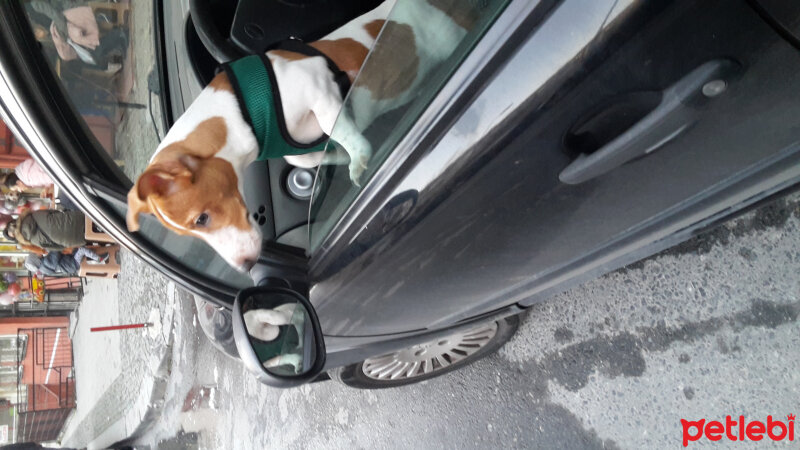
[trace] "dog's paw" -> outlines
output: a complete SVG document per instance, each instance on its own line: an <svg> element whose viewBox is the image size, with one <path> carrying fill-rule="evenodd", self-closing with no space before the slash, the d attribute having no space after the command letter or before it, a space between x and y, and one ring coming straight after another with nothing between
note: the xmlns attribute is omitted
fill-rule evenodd
<svg viewBox="0 0 800 450"><path fill-rule="evenodd" d="M262 363L263 367L268 369L280 366L292 366L295 373L299 373L302 369L302 362L303 360L302 355L295 353L290 353L286 354L273 357L267 360Z"/></svg>
<svg viewBox="0 0 800 450"><path fill-rule="evenodd" d="M367 169L369 160L372 155L371 147L367 142L366 145L360 145L358 151L350 153L349 174L351 180L356 187L361 187L361 178L365 170Z"/></svg>
<svg viewBox="0 0 800 450"><path fill-rule="evenodd" d="M302 368L302 355L291 353L293 354L286 354L281 357L281 365L291 365L294 369L295 373L299 373Z"/></svg>

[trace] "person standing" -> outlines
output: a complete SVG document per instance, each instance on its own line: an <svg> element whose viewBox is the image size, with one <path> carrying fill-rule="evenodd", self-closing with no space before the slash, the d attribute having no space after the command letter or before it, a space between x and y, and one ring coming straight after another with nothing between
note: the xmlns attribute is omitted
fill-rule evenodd
<svg viewBox="0 0 800 450"><path fill-rule="evenodd" d="M7 175L4 184L9 188L17 187L22 189L31 188L49 188L53 186L54 182L50 177L41 167L38 163L31 158L28 158L16 166L13 174Z"/></svg>
<svg viewBox="0 0 800 450"><path fill-rule="evenodd" d="M8 223L3 233L7 239L18 242L23 249L38 254L44 254L50 251L57 251L86 245L85 232L85 217L83 213L78 211L38 210L21 214L17 220Z"/></svg>
<svg viewBox="0 0 800 450"><path fill-rule="evenodd" d="M79 273L81 264L85 258L96 264L102 264L108 261L109 254L99 255L89 248L83 247L78 247L73 254L66 254L54 251L48 253L43 257L33 254L29 254L26 258L24 264L26 268L37 276L43 275L48 276L71 275L76 275Z"/></svg>
<svg viewBox="0 0 800 450"><path fill-rule="evenodd" d="M45 198L49 198L53 195L55 186L53 180L49 175L35 160L28 158L16 166L13 173L7 174L3 179L2 183L12 192L16 190L24 190L28 188L43 188L40 197ZM63 209L77 210L79 209L63 189L58 196L58 200Z"/></svg>
<svg viewBox="0 0 800 450"><path fill-rule="evenodd" d="M52 20L49 29L54 45L59 56L62 60L67 61L78 59L101 70L106 70L113 56L124 57L129 41L127 30L117 28L105 33L101 36L96 16L87 2L68 0L51 0L47 1L35 0L27 3L27 7L39 17L43 16Z"/></svg>

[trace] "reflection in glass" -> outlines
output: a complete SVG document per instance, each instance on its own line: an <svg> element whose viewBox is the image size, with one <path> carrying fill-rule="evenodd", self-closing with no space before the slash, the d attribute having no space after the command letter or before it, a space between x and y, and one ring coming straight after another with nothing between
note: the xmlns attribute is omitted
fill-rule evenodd
<svg viewBox="0 0 800 450"><path fill-rule="evenodd" d="M279 294L271 294L267 296L255 296L245 302L242 309L245 324L253 349L262 365L271 373L288 376L302 374L310 370L314 360L314 338L310 320L306 308L290 297Z"/></svg>
<svg viewBox="0 0 800 450"><path fill-rule="evenodd" d="M23 4L32 31L39 44L39 48L71 104L76 117L80 118L88 131L95 138L97 159L115 163L132 181L144 170L158 145L166 127L162 114L162 93L168 88L158 75L155 35L152 31L155 18L155 7L163 7L162 2L139 0L132 1L102 0L89 1L73 0L23 0ZM193 269L224 283L240 287L252 285L252 280L245 274L239 273L218 256L215 251L201 240L176 235L151 218L145 218L139 234ZM122 218L127 210L113 204Z"/></svg>
<svg viewBox="0 0 800 450"><path fill-rule="evenodd" d="M102 1L89 2L70 0L30 0L23 3L32 29L41 50L79 115L104 151L124 166L130 164L125 153L129 151L141 151L141 144L157 143L149 121L151 117L145 113L146 103L140 100L145 98L135 86L137 82L147 86L146 80L136 80L147 75L137 71L136 64L144 64L146 68L154 63L153 42L136 42L132 26L133 17L150 14L148 5ZM133 150L134 142L140 143L139 149Z"/></svg>
<svg viewBox="0 0 800 450"><path fill-rule="evenodd" d="M316 250L369 180L423 113L428 105L508 3L508 0L443 0L435 2L426 2L419 0L405 0L397 2L389 15L386 26L382 31L354 83L332 132L327 151L330 155L346 153L339 143L352 141L351 135L358 132L369 142L372 153L358 183L352 182L348 165L323 165L319 167L311 208L311 251ZM429 11L425 8L435 8L430 15L420 15L417 11ZM332 156L331 161L341 159ZM343 120L344 116L352 120Z"/></svg>

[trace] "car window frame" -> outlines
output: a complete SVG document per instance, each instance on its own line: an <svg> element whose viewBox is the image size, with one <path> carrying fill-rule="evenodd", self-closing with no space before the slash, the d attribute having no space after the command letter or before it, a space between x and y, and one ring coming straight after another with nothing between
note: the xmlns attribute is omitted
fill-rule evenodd
<svg viewBox="0 0 800 450"><path fill-rule="evenodd" d="M161 98L159 103L162 121L160 131L165 133L174 124L175 120L172 107L172 96L169 87L168 63L165 28L164 9L164 4L159 0L153 0L152 10L154 15L153 26L153 34L156 48L155 53L156 69L161 83L159 95ZM185 19L188 22L190 18Z"/></svg>
<svg viewBox="0 0 800 450"><path fill-rule="evenodd" d="M0 56L0 83L0 112L34 159L66 190L85 213L98 223L121 244L135 252L149 264L188 290L220 306L230 308L239 289L213 280L191 269L141 236L128 232L125 221L99 193L103 191L116 199L133 184L106 153L98 151L101 146L76 114L50 66L42 55L29 23L22 3L18 1L0 2Z"/></svg>

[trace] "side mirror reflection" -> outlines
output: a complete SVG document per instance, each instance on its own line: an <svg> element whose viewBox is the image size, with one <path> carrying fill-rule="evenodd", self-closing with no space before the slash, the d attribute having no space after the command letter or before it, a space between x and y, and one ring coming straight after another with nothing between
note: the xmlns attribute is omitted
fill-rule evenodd
<svg viewBox="0 0 800 450"><path fill-rule="evenodd" d="M276 385L276 380L284 380L279 385L286 385L288 380L304 381L320 373L325 358L324 347L318 321L310 303L306 298L292 290L281 288L258 287L244 290L238 295L234 305L234 334L240 355L247 366L258 375L269 375L260 377L265 383Z"/></svg>
<svg viewBox="0 0 800 450"><path fill-rule="evenodd" d="M307 341L313 343L313 333L310 326L305 325L310 322L306 309L294 300L270 308L265 305L260 305L257 297L253 297L243 307L244 322L253 348L263 366L271 372L289 376L303 373L308 370L314 357L313 352L313 345L305 345Z"/></svg>

